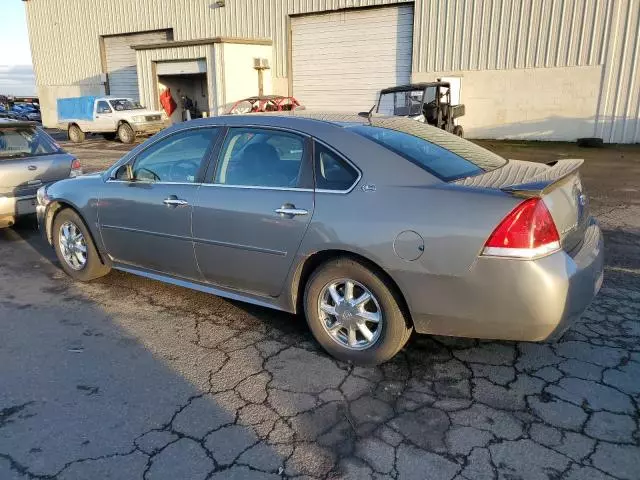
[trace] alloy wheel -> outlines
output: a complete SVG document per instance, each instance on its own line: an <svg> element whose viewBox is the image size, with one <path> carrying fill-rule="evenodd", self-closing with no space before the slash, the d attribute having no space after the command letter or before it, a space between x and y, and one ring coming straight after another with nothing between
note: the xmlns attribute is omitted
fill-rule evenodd
<svg viewBox="0 0 640 480"><path fill-rule="evenodd" d="M67 221L60 226L59 235L59 244L61 253L64 260L70 268L77 271L81 270L86 266L87 260L87 246L86 241L82 232L73 222Z"/></svg>
<svg viewBox="0 0 640 480"><path fill-rule="evenodd" d="M364 350L374 345L379 338L383 327L383 313L378 301L372 292L364 285L352 279L341 279L330 282L322 288L318 301L318 313L323 327L333 340L345 348L353 350Z"/></svg>

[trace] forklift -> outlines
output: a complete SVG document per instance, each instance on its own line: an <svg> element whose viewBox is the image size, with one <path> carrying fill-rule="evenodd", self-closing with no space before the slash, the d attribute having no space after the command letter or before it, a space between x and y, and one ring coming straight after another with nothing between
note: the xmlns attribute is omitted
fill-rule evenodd
<svg viewBox="0 0 640 480"><path fill-rule="evenodd" d="M396 116L402 116L414 119L444 130L460 137L464 136L463 127L457 123L457 119L465 115L465 104L451 105L451 86L449 82L438 81L436 82L418 83L392 87L381 90L375 110L377 114Z"/></svg>

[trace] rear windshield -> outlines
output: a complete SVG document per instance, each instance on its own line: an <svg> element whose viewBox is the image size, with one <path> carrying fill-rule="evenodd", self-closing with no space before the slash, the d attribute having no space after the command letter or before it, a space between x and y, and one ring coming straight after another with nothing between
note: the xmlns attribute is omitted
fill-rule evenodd
<svg viewBox="0 0 640 480"><path fill-rule="evenodd" d="M0 128L0 159L14 158L35 156L52 154L60 151L56 144L43 132L37 128L29 127L17 127L15 128Z"/></svg>
<svg viewBox="0 0 640 480"><path fill-rule="evenodd" d="M480 174L503 166L507 162L503 158L468 141L439 129L425 125L417 121L404 121L392 125L393 119L379 119L371 118L371 125L350 125L346 128L375 142L421 167L444 181L451 181Z"/></svg>

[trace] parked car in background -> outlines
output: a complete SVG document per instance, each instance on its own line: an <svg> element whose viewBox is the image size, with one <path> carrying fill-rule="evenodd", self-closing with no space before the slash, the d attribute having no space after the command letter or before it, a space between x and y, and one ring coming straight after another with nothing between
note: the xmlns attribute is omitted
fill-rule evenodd
<svg viewBox="0 0 640 480"><path fill-rule="evenodd" d="M73 156L67 153L58 146L55 141L34 123L0 118L0 229L13 225L18 217L36 213L36 195L38 188L59 180L76 176L82 173L79 161Z"/></svg>
<svg viewBox="0 0 640 480"><path fill-rule="evenodd" d="M133 143L137 135L153 135L167 126L161 111L147 109L131 98L85 96L59 99L57 103L58 121L58 128L66 130L70 140L76 143L83 142L87 133L101 133L106 139L113 140L117 137L122 143Z"/></svg>
<svg viewBox="0 0 640 480"><path fill-rule="evenodd" d="M226 113L229 114L238 114L259 113L270 112L289 111L303 108L299 102L294 97L277 95L263 95L261 96L255 96L236 101Z"/></svg>
<svg viewBox="0 0 640 480"><path fill-rule="evenodd" d="M194 121L174 126L139 146L103 173L62 181L40 190L37 216L64 269L75 280L86 281L105 275L112 268L162 281L289 312L304 312L314 337L332 356L360 364L376 364L392 358L405 344L413 330L430 334L533 341L560 335L584 311L600 288L603 276L603 242L600 229L591 216L579 172L582 160L562 160L546 165L504 159L468 141L431 126L407 118L333 115L309 115L309 119L291 112L287 115L232 115Z"/></svg>

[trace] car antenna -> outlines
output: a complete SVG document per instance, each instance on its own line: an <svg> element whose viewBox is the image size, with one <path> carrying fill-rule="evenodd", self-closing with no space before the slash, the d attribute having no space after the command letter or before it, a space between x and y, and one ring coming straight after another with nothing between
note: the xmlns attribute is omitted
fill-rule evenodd
<svg viewBox="0 0 640 480"><path fill-rule="evenodd" d="M373 112L376 106L376 104L374 104L368 112L367 114L367 118L369 122L370 124Z"/></svg>

